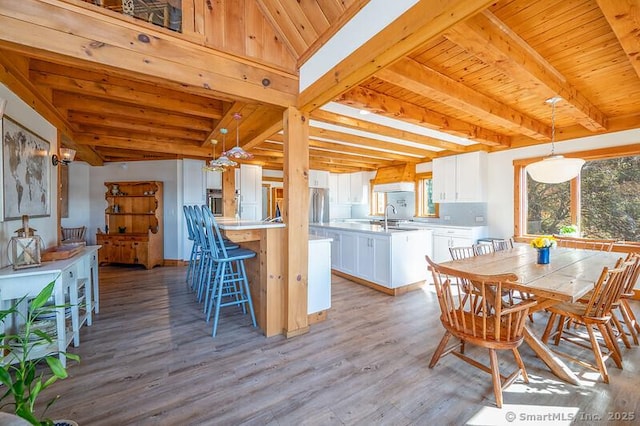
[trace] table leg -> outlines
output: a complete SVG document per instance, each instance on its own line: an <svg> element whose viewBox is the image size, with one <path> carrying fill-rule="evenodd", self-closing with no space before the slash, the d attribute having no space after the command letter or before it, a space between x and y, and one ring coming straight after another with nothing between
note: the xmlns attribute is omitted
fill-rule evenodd
<svg viewBox="0 0 640 426"><path fill-rule="evenodd" d="M536 336L532 332L527 325L525 325L524 332L524 340L536 354L551 370L556 376L565 381L574 385L580 385L580 382L578 378L568 367L565 363L561 360Z"/></svg>

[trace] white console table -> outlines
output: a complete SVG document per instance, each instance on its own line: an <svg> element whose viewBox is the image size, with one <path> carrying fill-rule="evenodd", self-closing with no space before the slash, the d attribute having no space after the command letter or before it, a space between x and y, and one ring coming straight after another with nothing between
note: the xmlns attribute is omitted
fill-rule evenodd
<svg viewBox="0 0 640 426"><path fill-rule="evenodd" d="M57 306L66 305L65 293L69 294L69 303L71 307L71 324L68 328L65 319L65 310L63 306L56 310L57 346L61 362L66 366L66 358L63 354L72 340L75 346L79 346L79 330L83 323L92 324L92 313L99 313L99 289L97 251L101 245L83 247L81 251L71 258L57 261L43 262L41 266L19 270L14 270L11 266L0 269L0 309L8 309L15 300L25 297L33 299L48 284L55 280L54 295L54 301ZM78 297L83 290L84 296Z"/></svg>

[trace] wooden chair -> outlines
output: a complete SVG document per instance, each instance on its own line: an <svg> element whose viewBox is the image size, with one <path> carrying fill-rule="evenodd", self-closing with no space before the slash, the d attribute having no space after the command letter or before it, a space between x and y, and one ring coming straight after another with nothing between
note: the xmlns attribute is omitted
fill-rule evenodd
<svg viewBox="0 0 640 426"><path fill-rule="evenodd" d="M508 250L513 248L514 247L514 243L513 238L508 238L510 239L492 240L492 242L493 248L495 252Z"/></svg>
<svg viewBox="0 0 640 426"><path fill-rule="evenodd" d="M86 227L82 226L83 227L78 227L68 228L62 227L61 230L62 237L61 242L63 244L86 243L85 239Z"/></svg>
<svg viewBox="0 0 640 426"><path fill-rule="evenodd" d="M488 254L490 254L494 252L493 247L493 245L488 243L479 243L472 246L475 254L477 256Z"/></svg>
<svg viewBox="0 0 640 426"><path fill-rule="evenodd" d="M612 239L597 239L573 237L562 235L553 235L557 242L558 247L576 248L583 249L597 250L611 252L614 243L618 240Z"/></svg>
<svg viewBox="0 0 640 426"><path fill-rule="evenodd" d="M615 268L611 269L605 267L596 283L589 299L586 303L562 303L546 308L551 314L541 340L546 343L551 336L555 338L554 344L558 345L563 340L591 349L595 357L596 365L589 364L582 359L578 359L566 353L555 351L558 355L563 356L591 369L598 371L606 384L610 381L605 363L609 357L613 358L618 368L622 368L620 351L617 345L611 323L611 311L614 303L620 299L625 271L624 261L620 258ZM584 345L580 340L587 340L585 337L565 326L569 321L587 328L589 346ZM596 334L598 330L608 351L603 353L600 346ZM551 333L555 320L559 317L555 333Z"/></svg>
<svg viewBox="0 0 640 426"><path fill-rule="evenodd" d="M627 334L632 338L634 345L639 346L638 334L640 331L640 327L632 310L627 301L634 297L634 288L640 274L640 254L636 253L630 253L625 260L625 265L627 265L627 269L623 279L622 292L618 301L613 305L612 312L613 314L612 319L626 347L630 348L631 346L627 337ZM624 329L626 326L628 333L626 333Z"/></svg>
<svg viewBox="0 0 640 426"><path fill-rule="evenodd" d="M431 359L429 368L433 368L444 355L452 354L473 366L491 374L496 404L501 409L503 401L502 391L521 375L528 384L528 376L517 348L523 342L523 329L529 309L537 303L533 300L527 300L513 306L503 306L500 295L508 287L508 283L517 280L517 276L513 274L493 275L484 275L465 273L436 264L426 255L426 259L433 276L441 312L440 320L445 329L445 333ZM518 366L517 370L506 378L500 375L497 354L497 350L511 350ZM464 343L469 343L489 350L490 368L464 354ZM447 344L452 336L461 341L447 348ZM467 291L470 286L474 286L474 291ZM481 305L481 309L476 309L477 305Z"/></svg>
<svg viewBox="0 0 640 426"><path fill-rule="evenodd" d="M458 260L473 257L476 255L474 250L472 246L466 247L467 246L463 247L449 247L450 255L451 253L452 260Z"/></svg>

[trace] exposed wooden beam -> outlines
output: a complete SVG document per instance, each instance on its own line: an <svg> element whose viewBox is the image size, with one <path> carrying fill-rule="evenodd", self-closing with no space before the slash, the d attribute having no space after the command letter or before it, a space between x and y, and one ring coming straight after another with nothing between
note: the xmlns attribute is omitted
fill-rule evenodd
<svg viewBox="0 0 640 426"><path fill-rule="evenodd" d="M414 104L408 103L384 94L363 87L359 87L342 94L338 101L351 106L373 110L377 114L410 122L446 132L462 137L468 138L487 145L494 146L500 145L509 146L509 137L451 117L446 116Z"/></svg>
<svg viewBox="0 0 640 426"><path fill-rule="evenodd" d="M68 115L70 122L80 124L84 126L91 126L142 133L161 136L188 139L199 142L205 133L200 131L195 131L151 124L141 123L134 118L129 120L118 117L107 116L99 114L71 112Z"/></svg>
<svg viewBox="0 0 640 426"><path fill-rule="evenodd" d="M640 41L638 38L638 32L640 29L640 16L638 15L640 10L640 1L636 0L627 0L623 1L615 0L596 0L602 12L620 43L636 73L640 78Z"/></svg>
<svg viewBox="0 0 640 426"><path fill-rule="evenodd" d="M367 148L360 146L347 145L335 142L329 142L310 137L309 142L309 146L312 148L317 148L324 151L341 153L348 152L348 153L377 159L393 161L410 162L416 162L427 161L430 156L418 157L393 153L377 149ZM282 141L282 135L275 135L268 139L271 141Z"/></svg>
<svg viewBox="0 0 640 426"><path fill-rule="evenodd" d="M131 23L98 13L90 9L54 0L25 0L17 2L2 1L0 9L0 39L5 47L31 51L49 52L65 57L90 62L111 69L115 66L134 75L148 75L193 87L222 92L239 99L251 99L274 105L286 106L295 104L298 87L297 76L245 59L241 59L176 37L165 31L157 31L145 28L144 32ZM265 77L270 82L268 86L262 84Z"/></svg>
<svg viewBox="0 0 640 426"><path fill-rule="evenodd" d="M318 138L328 139L330 141L337 141L374 148L382 149L398 153L410 154L421 157L427 157L432 155L432 151L405 145L357 135L314 127L310 129L310 136L317 139Z"/></svg>
<svg viewBox="0 0 640 426"><path fill-rule="evenodd" d="M75 142L82 145L97 146L103 146L108 148L135 149L169 154L173 154L186 157L197 158L211 158L211 150L194 145L174 144L161 143L147 140L148 139L139 139L119 137L103 136L98 136L87 134L77 134L75 137Z"/></svg>
<svg viewBox="0 0 640 426"><path fill-rule="evenodd" d="M252 149L254 147L258 146L262 143L268 138L272 136L277 133L283 129L283 124L281 119L276 121L266 128L262 130L259 134L243 145L243 149L248 150Z"/></svg>
<svg viewBox="0 0 640 426"><path fill-rule="evenodd" d="M464 152L464 146L415 133L392 127L387 126L334 113L320 109L317 109L310 114L312 119L318 121L358 130L369 132L389 137L413 142L436 148Z"/></svg>
<svg viewBox="0 0 640 426"><path fill-rule="evenodd" d="M32 71L30 77L32 82L37 85L48 86L61 91L92 96L107 100L113 100L134 105L143 105L158 109L178 111L203 117L218 119L222 116L222 103L218 100L192 96L188 99L181 99L185 95L172 92L168 93L156 87L145 85L124 86L91 81L40 72Z"/></svg>
<svg viewBox="0 0 640 426"><path fill-rule="evenodd" d="M365 156L355 154L349 151L344 150L340 152L331 151L313 148L310 143L309 156L310 159L314 159L318 161L322 161L329 158L334 160L339 159L355 162L359 162L363 164L375 164L379 165L392 163L395 161L384 158ZM262 155L262 154L275 157L279 157L284 155L282 150L283 148L282 144L266 143L253 149L252 152L256 155Z"/></svg>
<svg viewBox="0 0 640 426"><path fill-rule="evenodd" d="M327 72L300 94L298 104L303 111L312 111L327 103L344 92L353 88L379 70L389 65L398 59L405 56L426 42L437 36L450 27L480 12L493 3L493 0L445 0L437 2L420 1Z"/></svg>
<svg viewBox="0 0 640 426"><path fill-rule="evenodd" d="M173 111L164 111L148 108L143 105L135 106L114 102L110 102L97 98L80 95L75 95L63 92L54 92L53 97L54 104L58 109L89 113L95 113L104 114L113 117L117 117L145 121L150 124L154 123L161 124L172 127L203 131L210 131L213 126L213 121L209 119L173 113Z"/></svg>
<svg viewBox="0 0 640 426"><path fill-rule="evenodd" d="M76 150L78 157L92 165L97 166L103 164L102 158L90 147L78 145L75 141L74 135L75 129L55 107L47 97L43 96L24 73L25 69L21 70L17 67L21 62L20 58L11 53L4 52L0 52L0 81L6 85L18 96L57 128L62 135L59 139L64 141L68 147Z"/></svg>
<svg viewBox="0 0 640 426"><path fill-rule="evenodd" d="M228 105L224 108L223 113L220 119L210 133L202 142L201 146L208 146L211 139L219 139L218 135L220 135L220 129L225 129L228 131L233 123L233 115L236 113L242 113L243 109L248 105L243 102L233 102L232 104ZM216 149L216 153L220 152L223 149L221 145ZM256 106L251 106L254 108Z"/></svg>
<svg viewBox="0 0 640 426"><path fill-rule="evenodd" d="M391 66L376 73L376 77L395 85L464 112L473 114L477 117L505 128L528 136L538 140L547 141L551 139L551 128L545 124L518 111L473 89L411 59L404 58Z"/></svg>
<svg viewBox="0 0 640 426"><path fill-rule="evenodd" d="M95 136L99 136L121 138L137 140L149 141L161 144L182 145L189 147L195 145L193 140L183 139L181 138L161 136L116 129L105 128L93 126L88 126L80 125L78 132L80 134ZM211 146L208 146L209 156L211 158Z"/></svg>
<svg viewBox="0 0 640 426"><path fill-rule="evenodd" d="M570 113L576 121L586 128L594 132L607 129L607 121L606 116L549 63L514 32L490 12L485 11L447 30L443 36L460 46L487 64L498 69L520 83L527 84L522 88L540 94L541 102L555 95L561 96L570 106L565 113Z"/></svg>

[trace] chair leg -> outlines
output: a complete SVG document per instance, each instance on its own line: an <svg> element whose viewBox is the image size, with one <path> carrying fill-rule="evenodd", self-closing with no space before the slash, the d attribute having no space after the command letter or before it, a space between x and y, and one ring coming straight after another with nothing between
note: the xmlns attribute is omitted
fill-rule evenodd
<svg viewBox="0 0 640 426"><path fill-rule="evenodd" d="M610 355L614 360L615 363L618 368L623 369L622 360L622 355L620 350L618 346L616 337L610 322L604 324L598 324L598 328L603 337L606 347L610 350Z"/></svg>
<svg viewBox="0 0 640 426"><path fill-rule="evenodd" d="M626 300L621 299L620 304L620 311L622 315L625 324L629 331L635 345L639 346L638 333L635 328L636 322L632 312Z"/></svg>
<svg viewBox="0 0 640 426"><path fill-rule="evenodd" d="M541 341L546 344L549 338L554 321L558 314L551 312L550 316L548 320L547 325L545 329L541 338Z"/></svg>
<svg viewBox="0 0 640 426"><path fill-rule="evenodd" d="M611 314L611 322L612 320L618 332L618 335L622 340L626 348L630 349L631 345L622 325L619 320L615 314L615 308L613 308ZM617 308L621 309L619 306Z"/></svg>
<svg viewBox="0 0 640 426"><path fill-rule="evenodd" d="M502 386L497 355L496 350L494 349L489 349L491 371L493 386L496 402L497 408L502 408L502 401L503 403L502 394Z"/></svg>
<svg viewBox="0 0 640 426"><path fill-rule="evenodd" d="M240 266L243 277L243 281L244 287L246 293L245 297L248 302L250 312L252 320L253 327L257 326L251 295L245 266L244 261L240 261Z"/></svg>
<svg viewBox="0 0 640 426"><path fill-rule="evenodd" d="M518 365L525 383L529 383L529 379L524 364L517 348L513 348L512 351L517 364Z"/></svg>
<svg viewBox="0 0 640 426"><path fill-rule="evenodd" d="M609 384L609 378L605 364L600 347L591 324L587 324L586 327L589 335L590 341L597 365L604 382Z"/></svg>
<svg viewBox="0 0 640 426"><path fill-rule="evenodd" d="M559 345L562 336L563 330L565 324L565 320L566 320L565 316L560 315L556 332L554 343L556 346Z"/></svg>
<svg viewBox="0 0 640 426"><path fill-rule="evenodd" d="M451 336L450 332L446 331L441 340L433 355L429 364L429 368L433 368L437 363L442 355Z"/></svg>

